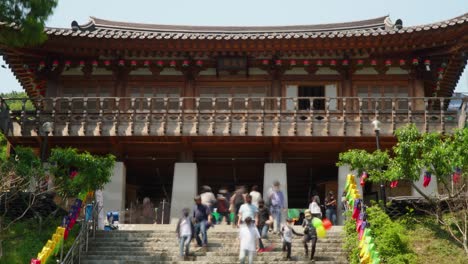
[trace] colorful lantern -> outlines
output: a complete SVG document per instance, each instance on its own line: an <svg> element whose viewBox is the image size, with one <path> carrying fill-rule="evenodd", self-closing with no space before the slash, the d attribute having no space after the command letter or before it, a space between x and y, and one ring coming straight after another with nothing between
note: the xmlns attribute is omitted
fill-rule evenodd
<svg viewBox="0 0 468 264"><path fill-rule="evenodd" d="M202 67L203 65L203 61L201 60L197 60L196 63L197 66Z"/></svg>
<svg viewBox="0 0 468 264"><path fill-rule="evenodd" d="M71 66L71 61L67 60L66 59L64 66L66 67L64 68L68 70Z"/></svg>
<svg viewBox="0 0 468 264"><path fill-rule="evenodd" d="M74 179L78 174L78 171L76 170L74 170L70 172L70 179Z"/></svg>
<svg viewBox="0 0 468 264"><path fill-rule="evenodd" d="M317 60L316 65L317 66L321 67L322 65L323 67L323 61L321 60Z"/></svg>
<svg viewBox="0 0 468 264"><path fill-rule="evenodd" d="M304 66L309 66L310 64L309 60L304 60L303 63Z"/></svg>
<svg viewBox="0 0 468 264"><path fill-rule="evenodd" d="M390 185L391 188L396 188L398 184L398 181L396 180L394 181L392 181Z"/></svg>
<svg viewBox="0 0 468 264"><path fill-rule="evenodd" d="M427 187L430 183L431 179L431 173L427 171L424 173L423 186L423 187Z"/></svg>
<svg viewBox="0 0 468 264"><path fill-rule="evenodd" d="M419 60L417 58L413 58L415 59L412 59L412 65L415 66L419 65Z"/></svg>
<svg viewBox="0 0 468 264"><path fill-rule="evenodd" d="M275 65L278 66L282 66L282 60L279 59L275 61Z"/></svg>
<svg viewBox="0 0 468 264"><path fill-rule="evenodd" d="M348 66L349 65L349 61L347 60L343 60L342 63L343 66Z"/></svg>
<svg viewBox="0 0 468 264"><path fill-rule="evenodd" d="M357 62L357 66L363 66L364 65L364 61L361 59L360 58Z"/></svg>
<svg viewBox="0 0 468 264"><path fill-rule="evenodd" d="M171 60L173 61L170 61L170 67L176 67L177 63L175 60Z"/></svg>
<svg viewBox="0 0 468 264"><path fill-rule="evenodd" d="M371 59L371 66L377 66L377 60L373 59L372 61Z"/></svg>
<svg viewBox="0 0 468 264"><path fill-rule="evenodd" d="M125 66L125 61L123 60L119 60L118 62L118 66L122 66L120 67Z"/></svg>
<svg viewBox="0 0 468 264"><path fill-rule="evenodd" d="M429 59L425 59L427 60L424 60L424 64L426 68L426 71L430 71L431 69L430 70L430 65L431 63Z"/></svg>
<svg viewBox="0 0 468 264"><path fill-rule="evenodd" d="M146 67L149 67L151 63L149 60L145 60L143 64L145 68Z"/></svg>
<svg viewBox="0 0 468 264"><path fill-rule="evenodd" d="M45 62L43 61L42 60L39 64L38 70L41 70L45 68Z"/></svg>
<svg viewBox="0 0 468 264"><path fill-rule="evenodd" d="M296 66L297 64L296 60L292 59L294 60L290 60L290 65L292 66Z"/></svg>
<svg viewBox="0 0 468 264"><path fill-rule="evenodd" d="M334 60L334 59L330 61L330 66L335 67L337 63L336 60Z"/></svg>
<svg viewBox="0 0 468 264"><path fill-rule="evenodd" d="M364 186L365 184L366 179L367 181L368 176L367 172L364 171L361 176L360 183L361 186Z"/></svg>
<svg viewBox="0 0 468 264"><path fill-rule="evenodd" d="M404 66L406 63L407 62L403 59L400 59L399 62L400 66Z"/></svg>
<svg viewBox="0 0 468 264"><path fill-rule="evenodd" d="M98 66L98 61L97 60L93 60L92 63L92 67L95 68Z"/></svg>
<svg viewBox="0 0 468 264"><path fill-rule="evenodd" d="M157 64L158 67L163 67L164 65L164 61L160 60L158 60L156 64ZM175 67L175 61L171 61L171 67ZM172 62L174 62L174 66L172 66Z"/></svg>
<svg viewBox="0 0 468 264"><path fill-rule="evenodd" d="M182 63L183 68L184 67L188 67L189 65L189 61L188 60L184 60Z"/></svg>
<svg viewBox="0 0 468 264"><path fill-rule="evenodd" d="M110 66L111 62L109 60L105 60L104 63L105 66L108 67Z"/></svg>
<svg viewBox="0 0 468 264"><path fill-rule="evenodd" d="M80 68L84 68L85 66L85 62L86 61L82 60L79 62L79 66Z"/></svg>
<svg viewBox="0 0 468 264"><path fill-rule="evenodd" d="M452 179L454 183L458 183L460 181L461 177L461 170L460 168L456 168L456 169L452 176Z"/></svg>
<svg viewBox="0 0 468 264"><path fill-rule="evenodd" d="M265 59L263 60L262 61L262 65L266 66L269 65L269 60Z"/></svg>
<svg viewBox="0 0 468 264"><path fill-rule="evenodd" d="M58 67L59 63L59 61L58 60L54 60L52 64L52 70L56 69Z"/></svg>
<svg viewBox="0 0 468 264"><path fill-rule="evenodd" d="M392 65L392 61L388 59L385 61L385 66L390 67Z"/></svg>
<svg viewBox="0 0 468 264"><path fill-rule="evenodd" d="M131 60L131 63L130 63L132 67L136 67L137 65L137 61L135 60Z"/></svg>

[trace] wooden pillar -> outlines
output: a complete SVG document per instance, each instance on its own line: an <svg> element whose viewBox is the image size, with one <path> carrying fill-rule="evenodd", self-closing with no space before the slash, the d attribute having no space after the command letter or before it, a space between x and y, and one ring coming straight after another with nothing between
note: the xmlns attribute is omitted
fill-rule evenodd
<svg viewBox="0 0 468 264"><path fill-rule="evenodd" d="M345 74L341 74L342 79L341 82L341 96L344 97L351 97L358 96L354 94L352 83L352 79L350 78L345 78L348 76ZM346 111L358 110L359 104L358 106L358 102L347 101L346 104Z"/></svg>
<svg viewBox="0 0 468 264"><path fill-rule="evenodd" d="M189 137L182 137L181 140L181 147L178 158L179 162L193 162L194 158L192 146L191 141Z"/></svg>
<svg viewBox="0 0 468 264"><path fill-rule="evenodd" d="M187 76L186 75L184 88L181 95L183 97L196 97L195 92L195 85L196 87L195 80L192 78L187 78ZM196 100L191 100L187 99L183 102L184 104L184 109L194 109L196 104L195 101Z"/></svg>
<svg viewBox="0 0 468 264"><path fill-rule="evenodd" d="M282 151L279 137L273 137L272 140L272 148L270 152L270 163L281 163L282 161Z"/></svg>
<svg viewBox="0 0 468 264"><path fill-rule="evenodd" d="M424 81L421 79L413 79L412 84L412 94L409 94L410 97L425 97ZM420 100L416 100L416 102L413 102L413 110L425 110L425 105L424 100L418 99Z"/></svg>
<svg viewBox="0 0 468 264"><path fill-rule="evenodd" d="M276 78L272 80L271 89L271 96L276 97L281 97L282 95L282 83L280 79Z"/></svg>

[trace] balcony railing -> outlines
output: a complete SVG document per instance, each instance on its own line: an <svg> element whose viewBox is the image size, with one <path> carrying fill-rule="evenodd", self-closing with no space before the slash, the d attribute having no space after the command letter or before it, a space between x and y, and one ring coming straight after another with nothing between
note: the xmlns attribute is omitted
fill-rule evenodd
<svg viewBox="0 0 468 264"><path fill-rule="evenodd" d="M13 125L9 136L37 136L43 123L50 122L54 125L51 136L176 136L184 135L191 136L369 136L374 134L371 122L376 119L381 120L381 135L392 135L397 128L413 122L422 132L437 132L450 133L454 128L465 127L467 100L456 98L422 98L406 97L402 98L322 97L251 97L247 98L233 97L222 98L190 97L167 97L137 98L112 97L86 98L61 98L29 99L3 99L1 106L10 105L8 115ZM448 109L451 100L460 100L462 106L458 109Z"/></svg>

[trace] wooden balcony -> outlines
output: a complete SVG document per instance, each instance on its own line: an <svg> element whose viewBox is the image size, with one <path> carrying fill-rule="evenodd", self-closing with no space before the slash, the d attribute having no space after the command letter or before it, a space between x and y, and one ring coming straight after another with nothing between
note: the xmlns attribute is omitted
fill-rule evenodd
<svg viewBox="0 0 468 264"><path fill-rule="evenodd" d="M86 98L62 98L28 99L0 99L0 119L1 128L8 136L23 137L43 135L41 128L45 122L51 122L53 129L49 136L229 136L375 136L372 121L378 119L381 123L381 136L392 136L396 129L413 122L421 131L449 133L458 127L465 127L467 103L467 99L441 98L361 98L354 97L322 98L303 97L287 98L283 97L217 98L186 97L176 98L118 98L114 97ZM447 107L452 100L459 100L462 107L452 110Z"/></svg>

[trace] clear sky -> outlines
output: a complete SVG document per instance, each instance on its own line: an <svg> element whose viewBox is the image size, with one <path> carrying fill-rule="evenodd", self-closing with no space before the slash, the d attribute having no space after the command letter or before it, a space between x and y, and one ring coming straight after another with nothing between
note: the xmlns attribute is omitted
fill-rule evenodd
<svg viewBox="0 0 468 264"><path fill-rule="evenodd" d="M373 18L389 14L393 21L399 18L403 19L404 26L408 26L431 23L455 17L468 12L468 0L324 0L233 0L229 1L223 0L95 0L59 0L59 4L47 23L47 26L69 28L72 21L76 20L80 24L84 24L93 16L105 19L147 23L199 25L280 25L311 24L343 22ZM0 68L0 92L17 91L23 90L9 69ZM456 91L468 92L468 74L466 69L457 86ZM0 59L0 65L4 65L4 61Z"/></svg>

